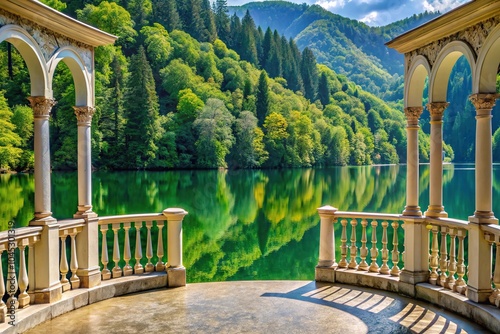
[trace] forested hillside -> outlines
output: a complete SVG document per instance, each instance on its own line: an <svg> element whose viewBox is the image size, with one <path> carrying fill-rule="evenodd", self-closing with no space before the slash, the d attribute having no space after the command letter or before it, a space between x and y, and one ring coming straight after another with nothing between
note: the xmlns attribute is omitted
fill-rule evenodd
<svg viewBox="0 0 500 334"><path fill-rule="evenodd" d="M212 7L208 0L144 0L114 1L43 0L53 7L119 37L115 45L96 48L96 113L93 118L92 131L93 164L96 168L121 169L298 167L353 164L396 163L405 160L406 144L404 115L374 95L363 90L344 76L319 63L309 48L300 49L294 40L269 29L258 27L248 11L241 20L237 15L229 16L225 0L217 0ZM5 42L0 47L0 120L3 131L0 135L0 166L4 169L26 170L33 165L31 115L26 99L29 94L28 72L19 54ZM69 69L60 62L54 81L54 96L58 103L52 110L51 125L51 149L53 168L76 169L76 121L72 108L74 104L74 85ZM428 160L429 138L422 133L421 156L423 161ZM446 145L448 158L453 156L452 150Z"/></svg>

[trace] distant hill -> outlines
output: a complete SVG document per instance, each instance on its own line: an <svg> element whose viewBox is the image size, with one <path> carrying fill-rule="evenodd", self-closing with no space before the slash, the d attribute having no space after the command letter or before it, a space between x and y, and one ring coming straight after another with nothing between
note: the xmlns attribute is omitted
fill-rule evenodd
<svg viewBox="0 0 500 334"><path fill-rule="evenodd" d="M248 9L256 24L261 26L264 31L268 27L288 37L294 38L299 48L309 47L315 54L319 63L323 63L340 74L344 74L350 79L368 91L388 100L398 100L402 98L402 77L404 70L404 57L393 50L388 48L383 44L405 31L412 29L436 17L439 13L424 13L401 20L382 27L371 27L359 21L346 18L328 11L318 5L296 4L284 1L266 1L264 2L253 2L237 7L229 7L231 16L234 12L241 18Z"/></svg>

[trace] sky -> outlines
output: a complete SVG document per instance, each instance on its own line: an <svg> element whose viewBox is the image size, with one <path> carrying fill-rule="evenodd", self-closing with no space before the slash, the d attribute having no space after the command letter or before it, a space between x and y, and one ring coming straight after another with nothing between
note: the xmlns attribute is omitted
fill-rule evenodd
<svg viewBox="0 0 500 334"><path fill-rule="evenodd" d="M440 11L442 14L469 1L467 0L287 0L287 1L300 4L305 3L310 5L317 4L332 12L346 17L364 22L371 26L378 26L385 25L404 18L427 11ZM250 0L226 0L229 6L241 5L252 1ZM252 0L255 1L266 1L264 0Z"/></svg>

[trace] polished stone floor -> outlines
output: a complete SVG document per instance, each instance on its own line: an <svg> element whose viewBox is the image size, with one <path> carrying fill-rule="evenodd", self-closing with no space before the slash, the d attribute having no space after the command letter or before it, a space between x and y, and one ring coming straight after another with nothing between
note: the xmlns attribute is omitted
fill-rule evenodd
<svg viewBox="0 0 500 334"><path fill-rule="evenodd" d="M37 326L26 333L138 333L142 332L157 333L323 333L341 333L345 334L374 333L490 333L481 327L430 304L402 297L397 294L339 284L324 284L307 281L251 281L190 284L184 288L155 290L113 298L78 309Z"/></svg>

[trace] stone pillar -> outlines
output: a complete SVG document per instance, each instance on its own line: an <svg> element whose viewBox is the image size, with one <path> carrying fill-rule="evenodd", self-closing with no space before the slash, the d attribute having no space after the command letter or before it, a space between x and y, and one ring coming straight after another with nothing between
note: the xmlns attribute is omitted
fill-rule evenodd
<svg viewBox="0 0 500 334"><path fill-rule="evenodd" d="M97 215L92 211L91 162L91 123L95 108L88 106L76 106L74 109L77 121L78 131L78 208L74 218L85 218L86 224L81 232L77 235L76 240L77 255L79 267L77 273L81 283L81 287L90 288L99 285L101 281L99 262L98 237L99 239L98 220Z"/></svg>
<svg viewBox="0 0 500 334"><path fill-rule="evenodd" d="M33 96L28 98L34 113L34 134L35 186L35 220L46 218L52 216L51 207L51 171L50 154L49 121L51 109L56 103L55 100L41 96Z"/></svg>
<svg viewBox="0 0 500 334"><path fill-rule="evenodd" d="M56 220L52 217L51 206L51 177L49 127L49 120L51 108L57 103L54 100L43 96L33 96L28 98L34 113L34 137L35 169L35 213L34 218L30 223L31 226L42 226L43 228L39 242L35 243L33 250L33 261L35 264L34 282L30 282L30 288L33 292L34 298L34 303L50 303L61 299L62 293L59 277L59 225Z"/></svg>
<svg viewBox="0 0 500 334"><path fill-rule="evenodd" d="M447 217L448 216L444 209L442 195L442 176L443 172L442 165L442 154L443 150L442 145L442 127L444 111L450 103L444 102L433 102L426 105L431 115L431 119L430 156L430 197L428 210L425 213L426 216L438 218Z"/></svg>
<svg viewBox="0 0 500 334"><path fill-rule="evenodd" d="M423 107L411 107L405 108L405 113L407 120L407 179L406 199L407 201L406 206L403 212L403 216L421 216L422 213L418 204L419 200L419 158L418 135L419 126L418 123L419 118L423 111Z"/></svg>
<svg viewBox="0 0 500 334"><path fill-rule="evenodd" d="M168 237L167 256L168 262L166 267L167 275L168 287L178 287L186 285L186 272L182 262L182 223L184 216L189 213L180 208L171 208L163 210L163 214L167 218L168 231Z"/></svg>
<svg viewBox="0 0 500 334"><path fill-rule="evenodd" d="M336 208L329 206L325 206L317 209L321 220L320 223L320 233L319 256L319 260L315 270L315 281L331 282L335 282L335 270L338 266L335 260L335 247L334 224L336 220L335 216Z"/></svg>
<svg viewBox="0 0 500 334"><path fill-rule="evenodd" d="M468 282L467 295L470 300L477 302L486 302L492 293L491 284L491 246L485 238L480 224L498 224L498 220L494 216L492 209L492 140L491 111L495 104L498 94L472 94L470 99L476 109L476 153L475 157L476 161L475 172L475 193L476 209L474 215L469 217L468 244L469 263L468 268Z"/></svg>

